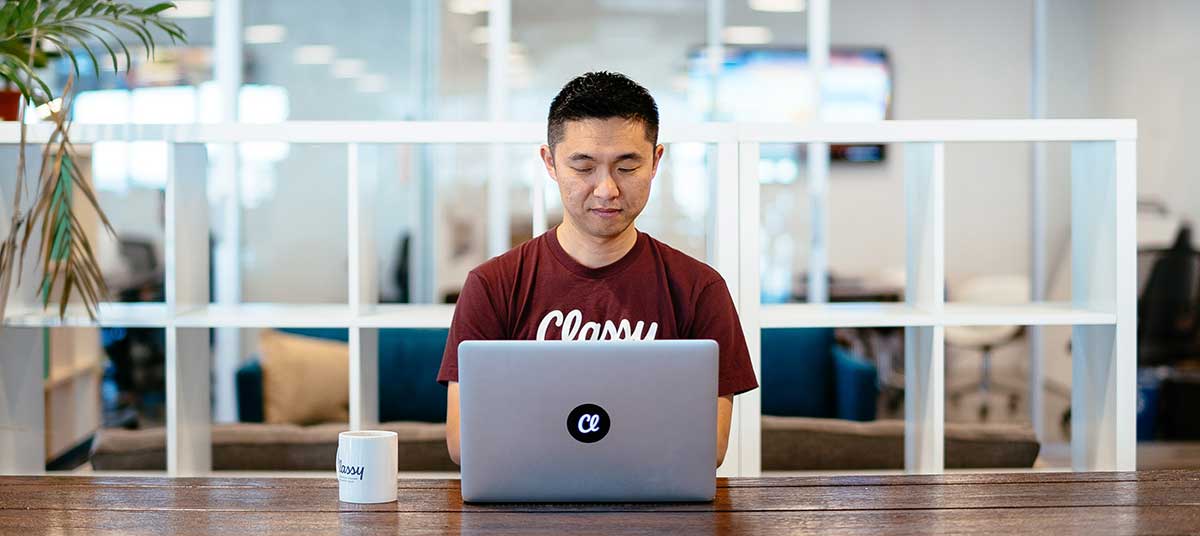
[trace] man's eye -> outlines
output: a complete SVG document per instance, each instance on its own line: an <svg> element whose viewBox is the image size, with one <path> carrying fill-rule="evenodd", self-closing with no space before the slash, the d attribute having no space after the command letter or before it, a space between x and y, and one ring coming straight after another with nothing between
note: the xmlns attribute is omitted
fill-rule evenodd
<svg viewBox="0 0 1200 536"><path fill-rule="evenodd" d="M571 168L573 169L577 172L582 173L589 173L593 171L593 168Z"/></svg>
<svg viewBox="0 0 1200 536"><path fill-rule="evenodd" d="M636 167L634 168L618 168L618 172L619 171L623 173L631 173L637 170L638 168Z"/></svg>

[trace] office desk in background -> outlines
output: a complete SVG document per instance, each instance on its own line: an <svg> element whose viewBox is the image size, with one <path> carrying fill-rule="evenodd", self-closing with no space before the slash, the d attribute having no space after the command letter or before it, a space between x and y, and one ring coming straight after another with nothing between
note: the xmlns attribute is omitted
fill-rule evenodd
<svg viewBox="0 0 1200 536"><path fill-rule="evenodd" d="M893 534L925 533L1068 534L1186 533L1200 532L1200 470L1116 473L1025 473L919 476L870 476L719 479L715 502L696 504L579 504L463 505L457 480L400 480L399 502L376 505L339 504L335 479L269 478L176 478L42 476L38 477L0 477L0 532L23 534L83 532L140 533L375 533L425 534L638 533L723 534L795 532Z"/></svg>

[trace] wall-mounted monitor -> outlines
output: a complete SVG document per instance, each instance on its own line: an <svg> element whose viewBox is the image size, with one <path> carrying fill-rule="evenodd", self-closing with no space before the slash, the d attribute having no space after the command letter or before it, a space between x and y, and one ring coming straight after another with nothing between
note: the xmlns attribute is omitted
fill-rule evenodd
<svg viewBox="0 0 1200 536"><path fill-rule="evenodd" d="M726 46L722 68L716 80L712 79L703 48L695 49L689 58L688 105L704 120L763 122L836 122L879 121L889 118L892 98L892 74L886 51L880 48L833 48L821 88L822 104L819 117L814 96L815 86L806 48ZM831 145L831 158L836 161L875 162L884 160L884 145Z"/></svg>

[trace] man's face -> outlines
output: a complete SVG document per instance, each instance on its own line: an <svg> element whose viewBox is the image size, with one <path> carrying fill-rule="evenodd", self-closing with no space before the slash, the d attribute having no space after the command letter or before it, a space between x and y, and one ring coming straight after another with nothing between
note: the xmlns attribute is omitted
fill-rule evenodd
<svg viewBox="0 0 1200 536"><path fill-rule="evenodd" d="M644 124L640 121L619 118L593 119L565 122L562 138L553 149L544 145L540 152L549 174L558 184L566 218L579 231L596 238L612 238L618 236L630 226L646 205L651 185L664 149L662 145L655 145L647 139Z"/></svg>

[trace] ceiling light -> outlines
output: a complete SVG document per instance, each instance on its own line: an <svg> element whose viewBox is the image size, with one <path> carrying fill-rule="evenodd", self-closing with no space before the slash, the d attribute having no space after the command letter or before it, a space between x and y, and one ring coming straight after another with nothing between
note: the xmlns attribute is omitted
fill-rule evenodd
<svg viewBox="0 0 1200 536"><path fill-rule="evenodd" d="M448 4L448 10L453 13L464 15L472 15L489 11L489 0L451 0Z"/></svg>
<svg viewBox="0 0 1200 536"><path fill-rule="evenodd" d="M333 46L323 45L306 45L297 47L294 51L293 56L294 63L301 65L320 65L329 64L334 58L335 52Z"/></svg>
<svg viewBox="0 0 1200 536"><path fill-rule="evenodd" d="M174 0L174 9L168 9L161 14L165 17L172 18L207 18L212 16L213 6L211 0Z"/></svg>
<svg viewBox="0 0 1200 536"><path fill-rule="evenodd" d="M754 10L768 12L803 12L806 8L806 0L748 0L749 7Z"/></svg>
<svg viewBox="0 0 1200 536"><path fill-rule="evenodd" d="M737 45L760 45L769 43L772 39L772 33L770 29L762 26L728 26L723 29L722 36L725 43Z"/></svg>
<svg viewBox="0 0 1200 536"><path fill-rule="evenodd" d="M380 93L386 90L387 84L387 80L385 76L377 74L364 75L356 81L356 90L362 93Z"/></svg>
<svg viewBox="0 0 1200 536"><path fill-rule="evenodd" d="M244 34L244 42L247 44L270 44L282 42L286 36L286 28L281 25L253 25L245 27Z"/></svg>
<svg viewBox="0 0 1200 536"><path fill-rule="evenodd" d="M332 74L334 78L342 79L355 78L361 76L365 72L366 62L360 59L338 59L332 63Z"/></svg>

